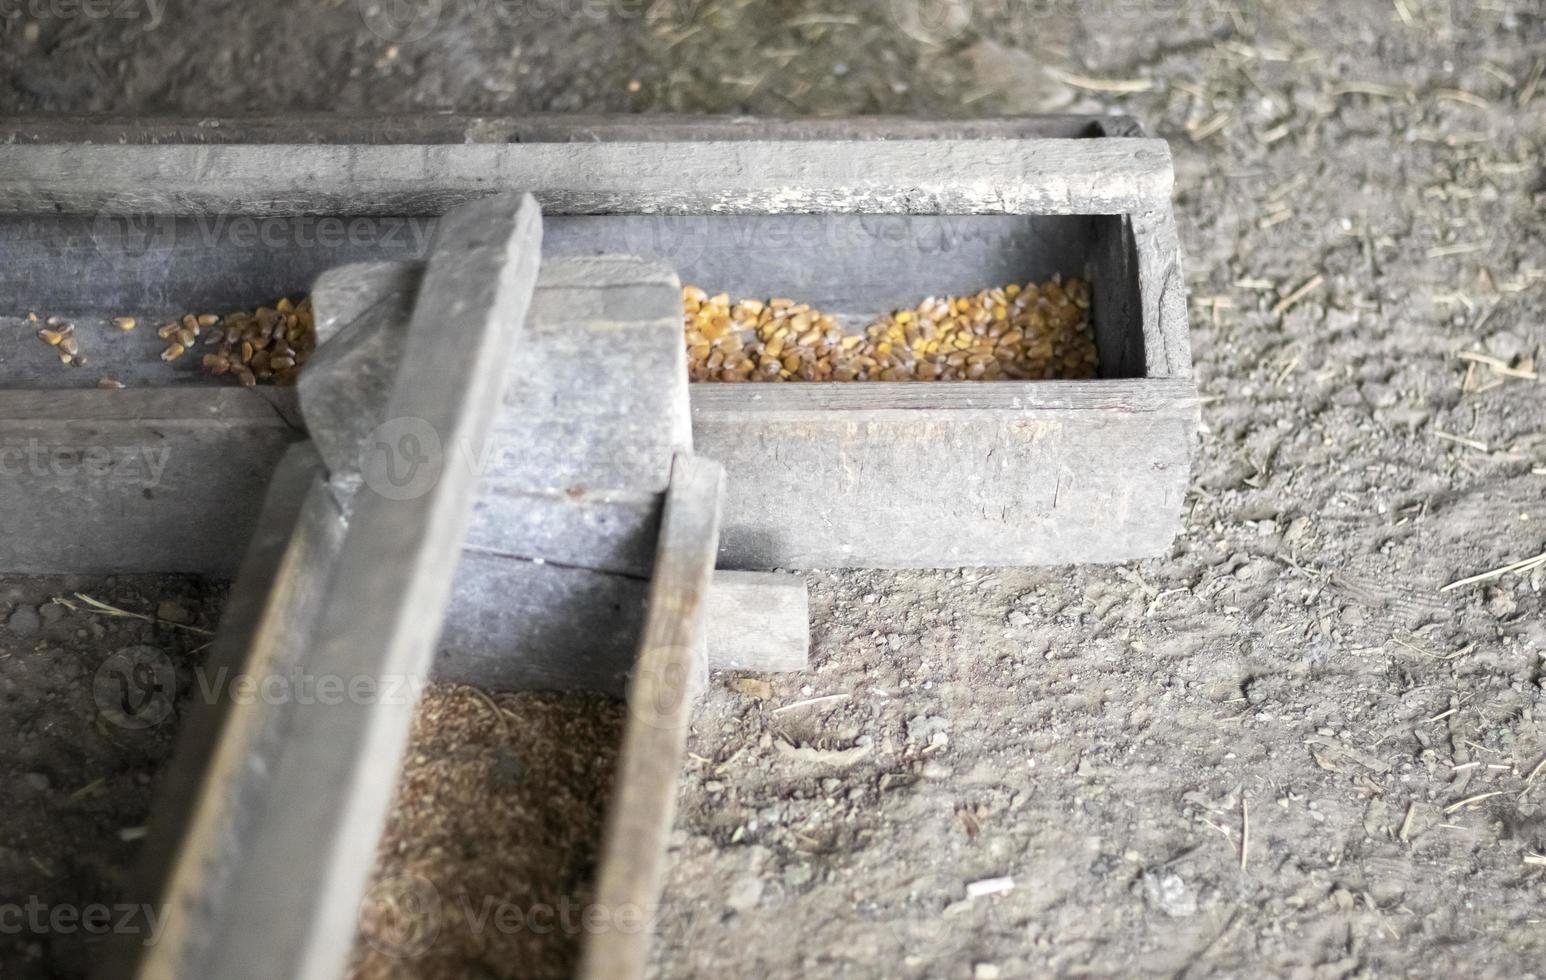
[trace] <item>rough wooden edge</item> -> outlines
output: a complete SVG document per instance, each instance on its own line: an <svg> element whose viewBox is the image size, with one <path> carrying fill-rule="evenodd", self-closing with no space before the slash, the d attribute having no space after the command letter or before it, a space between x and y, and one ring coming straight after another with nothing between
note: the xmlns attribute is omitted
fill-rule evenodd
<svg viewBox="0 0 1546 980"><path fill-rule="evenodd" d="M63 424L87 422L134 426L155 422L158 426L203 428L238 425L269 425L285 428L299 428L294 389L284 388L247 388L207 385L158 388L134 388L119 390L59 388L55 389L0 389L0 426L54 422Z"/></svg>
<svg viewBox="0 0 1546 980"><path fill-rule="evenodd" d="M1068 138L1142 135L1141 127L1131 117L1070 114L1035 114L974 119L880 116L821 118L778 118L660 114L574 114L548 113L529 115L427 113L363 117L302 113L282 116L164 117L125 118L120 116L77 114L0 117L0 143L150 144L321 143L401 144L719 140L878 139L935 138L960 139Z"/></svg>
<svg viewBox="0 0 1546 980"><path fill-rule="evenodd" d="M635 677L629 695L629 714L620 757L618 780L610 801L596 893L596 904L610 911L612 922L629 913L635 922L648 921L659 902L666 850L691 711L704 672L705 602L717 550L724 472L716 463L678 455L668 491L646 621ZM584 980L633 980L644 975L650 932L615 928L588 935L578 976Z"/></svg>
<svg viewBox="0 0 1546 980"><path fill-rule="evenodd" d="M896 140L877 154L850 140L470 144L433 147L386 145L0 145L0 212L101 214L434 215L484 195L533 187L544 210L551 214L702 213L1106 214L1168 209L1173 180L1170 152L1164 140L1126 139Z"/></svg>
<svg viewBox="0 0 1546 980"><path fill-rule="evenodd" d="M1145 375L1150 378L1174 378L1189 379L1194 375L1190 346L1187 295L1178 236L1172 211L1167 202L1166 207L1133 213L1131 219L1138 264L1140 297L1145 354Z"/></svg>
<svg viewBox="0 0 1546 980"><path fill-rule="evenodd" d="M356 502L307 669L315 676L378 681L378 694L299 706L274 769L275 792L270 794L237 908L227 914L247 924L226 945L222 976L335 980L347 962L377 840L385 823L420 684L428 675L476 485L471 467L445 464L444 456L426 484L388 498L386 476ZM479 445L487 435L526 317L540 257L540 215L529 195L450 213L440 226L404 350L404 368L391 397L387 417L420 423L446 446Z"/></svg>
<svg viewBox="0 0 1546 980"><path fill-rule="evenodd" d="M890 418L903 419L923 413L989 413L1072 412L1129 413L1195 410L1196 386L1187 378L1120 379L1116 380L1008 382L932 382L797 383L760 385L740 385L701 383L690 387L694 419L745 418L748 422L811 414L860 422Z"/></svg>
<svg viewBox="0 0 1546 980"><path fill-rule="evenodd" d="M230 686L221 687L219 700L197 704L179 736L177 753L159 784L148 838L138 874L141 897L164 910L165 924L159 942L148 948L126 942L105 962L104 977L136 976L150 980L168 980L212 971L221 933L220 910L232 890L243 886L240 850L244 809L267 788L266 752L260 743L274 736L288 708L261 700L233 701ZM258 526L222 615L218 635L203 670L208 683L235 682L237 677L285 677L308 656L344 532L342 517L326 487L325 466L309 442L288 449L267 491Z"/></svg>

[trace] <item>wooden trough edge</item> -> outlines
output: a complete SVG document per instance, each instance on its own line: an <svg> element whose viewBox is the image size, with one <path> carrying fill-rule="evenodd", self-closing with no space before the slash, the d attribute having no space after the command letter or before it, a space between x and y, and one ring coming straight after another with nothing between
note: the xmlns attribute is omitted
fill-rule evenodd
<svg viewBox="0 0 1546 980"><path fill-rule="evenodd" d="M195 215L201 214L390 216L440 214L463 202L494 193L532 189L547 214L675 213L704 214L882 213L897 214L1120 214L1168 208L1173 185L1171 154L1164 140L1118 137L1095 139L968 140L907 139L888 142L885 154L859 153L853 140L800 140L795 151L781 149L776 141L527 143L441 145L432 150L413 145L309 144L120 145L0 143L0 212L33 213Z"/></svg>
<svg viewBox="0 0 1546 980"><path fill-rule="evenodd" d="M1126 115L1033 114L973 119L894 116L765 118L756 116L613 113L470 114L433 112L357 117L326 113L216 117L149 116L126 118L118 115L86 114L0 116L0 143L141 144L440 144L557 142L846 139L859 140L923 138L974 139L1077 138L1145 135L1137 120Z"/></svg>
<svg viewBox="0 0 1546 980"><path fill-rule="evenodd" d="M729 476L720 567L741 570L838 567L948 567L1128 560L1164 552L1178 529L1198 411L1194 385L1188 378L1124 381L1013 383L691 386L695 448L724 465ZM286 446L304 436L293 424L293 391L191 387L143 390L0 391L0 456L10 487L0 498L0 518L10 531L0 543L0 570L26 574L172 572L229 575L251 536L265 487ZM870 536L845 542L840 531L874 522L877 506L897 513L901 527L876 527ZM44 502L63 494L76 501L71 533L61 534ZM808 521L791 521L791 500L811 510ZM954 447L961 455L945 460L937 454Z"/></svg>

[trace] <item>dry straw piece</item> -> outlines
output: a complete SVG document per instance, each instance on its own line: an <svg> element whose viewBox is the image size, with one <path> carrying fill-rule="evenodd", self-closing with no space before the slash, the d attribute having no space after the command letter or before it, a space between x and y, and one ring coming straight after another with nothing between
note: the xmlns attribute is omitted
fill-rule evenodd
<svg viewBox="0 0 1546 980"><path fill-rule="evenodd" d="M870 324L862 333L848 333L835 317L788 298L731 300L727 294L710 295L694 285L683 288L684 320L690 375L692 381L925 381L1087 379L1096 376L1098 358L1089 313L1090 289L1082 279L1056 277L1045 283L1013 284L962 297L928 298L912 309L898 310Z"/></svg>

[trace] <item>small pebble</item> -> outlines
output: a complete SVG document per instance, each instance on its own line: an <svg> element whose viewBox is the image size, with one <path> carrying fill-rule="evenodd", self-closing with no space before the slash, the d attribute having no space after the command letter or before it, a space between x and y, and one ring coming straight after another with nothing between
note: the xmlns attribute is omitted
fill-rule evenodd
<svg viewBox="0 0 1546 980"><path fill-rule="evenodd" d="M727 897L727 905L732 909L739 912L746 912L756 907L760 902L764 888L764 884L760 878L754 875L746 875L737 880L732 886Z"/></svg>
<svg viewBox="0 0 1546 980"><path fill-rule="evenodd" d="M37 610L33 606L24 605L16 607L7 620L7 626L13 634L19 637L29 637L37 633L40 627L40 618Z"/></svg>

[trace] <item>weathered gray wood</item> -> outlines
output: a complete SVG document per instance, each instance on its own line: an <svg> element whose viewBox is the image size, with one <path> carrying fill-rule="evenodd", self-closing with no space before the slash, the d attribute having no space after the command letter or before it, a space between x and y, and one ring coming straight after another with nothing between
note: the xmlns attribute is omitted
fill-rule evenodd
<svg viewBox="0 0 1546 980"><path fill-rule="evenodd" d="M695 385L690 388L696 449L724 461L730 476L724 535L724 561L739 568L996 565L1115 561L1164 553L1176 533L1197 409L1195 389L1187 379L1139 381L816 385ZM0 569L25 572L190 571L229 574L255 518L261 487L295 432L254 391L188 389L168 391L0 392L0 431L25 442L28 431L44 445L82 445L80 418L111 445L161 445L184 493L145 499L138 484L98 480L89 486L93 506L75 511L72 534L62 537L41 514L68 484L18 477L0 503L17 532L0 543Z"/></svg>
<svg viewBox="0 0 1546 980"><path fill-rule="evenodd" d="M5 477L0 509L0 568L12 573L105 573L153 568L168 571L233 571L250 539L268 481L286 448L303 436L263 393L238 389L92 391L13 391L0 393L0 476Z"/></svg>
<svg viewBox="0 0 1546 980"><path fill-rule="evenodd" d="M722 461L732 476L727 494L720 565L727 568L936 567L1120 561L1164 552L1178 531L1197 410L1192 387L1187 381L1139 381L940 384L696 385L693 390L694 446Z"/></svg>
<svg viewBox="0 0 1546 980"><path fill-rule="evenodd" d="M1140 282L1141 271L1132 231L1132 220L1127 216L1114 215L1097 218L1092 223L1095 237L1090 241L1087 279L1091 288L1090 317L1100 358L1101 377L1117 379L1149 376L1146 349L1165 345L1174 335L1164 324L1145 323ZM1185 363L1189 372L1189 357Z"/></svg>
<svg viewBox="0 0 1546 980"><path fill-rule="evenodd" d="M619 774L610 803L596 889L596 904L616 915L630 909L643 921L650 919L660 900L667 838L673 821L677 785L693 703L705 674L706 598L715 561L724 473L717 463L679 455L675 463L665 509L637 667L628 693L629 714L619 761ZM632 980L643 976L650 937L645 930L604 929L587 934L579 975L584 980Z"/></svg>
<svg viewBox="0 0 1546 980"><path fill-rule="evenodd" d="M129 144L310 143L429 144L626 141L763 140L985 139L1078 138L1144 135L1131 117L1052 114L973 119L879 116L816 118L776 118L655 114L541 114L524 116L433 113L365 117L298 113L272 117L250 116L231 118L134 117L69 114L0 118L0 142Z"/></svg>
<svg viewBox="0 0 1546 980"><path fill-rule="evenodd" d="M1099 139L964 140L894 140L879 154L843 140L442 145L427 153L423 147L394 145L177 145L0 144L0 211L19 213L66 212L80 214L431 215L491 193L534 187L545 211L570 214L659 213L718 213L1113 214L1168 207L1173 180L1169 149L1163 140L1107 137Z"/></svg>
<svg viewBox="0 0 1546 980"><path fill-rule="evenodd" d="M498 690L593 690L622 695L633 667L644 622L648 582L637 577L524 561L471 551L463 554L434 672L440 680ZM707 597L709 628L707 654L710 669L777 672L804 670L809 657L809 615L806 583L798 576L785 574L716 571Z"/></svg>
<svg viewBox="0 0 1546 980"><path fill-rule="evenodd" d="M202 373L192 357L165 365L153 329L121 334L106 323L113 316L134 315L149 327L190 310L221 312L270 304L281 294L297 299L343 266L365 260L422 260L436 218L270 217L259 222L233 217L146 218L137 234L105 234L92 217L60 216L0 216L0 268L17 306L0 314L32 310L77 318L77 330L94 364L86 370L63 369L22 320L0 320L0 386L94 385L100 369L131 385L196 382ZM544 216L544 260L620 252L668 262L683 281L743 296L792 295L839 316L867 319L933 295L959 295L1010 282L1089 274L1099 225L1118 219L1077 215L924 215L886 214L654 215ZM1136 305L1131 320L1113 321L1121 330L1140 324ZM318 321L319 335L332 329L325 317ZM58 276L60 266L77 270L78 275Z"/></svg>
<svg viewBox="0 0 1546 980"><path fill-rule="evenodd" d="M412 695L429 670L476 486L476 475L451 459L431 457L433 479L410 494L398 493L386 458L365 470L366 491L355 504L308 667L319 676L380 682L379 696L297 706L281 756L274 761L274 788L254 816L248 877L221 917L244 924L223 946L219 976L333 980L342 973L353 939L358 908L390 802L415 700ZM534 201L525 196L489 200L446 215L425 274L388 412L390 418L417 420L444 445L479 445L486 437L529 306L540 256L540 218Z"/></svg>
<svg viewBox="0 0 1546 980"><path fill-rule="evenodd" d="M545 260L533 301L516 381L507 389L486 446L454 448L483 478L468 534L469 547L524 558L647 577L659 520L659 495L666 487L672 455L691 446L685 354L681 340L680 284L668 266L623 255ZM328 460L346 513L360 483L359 466L383 421L391 373L401 358L408 299L415 293L417 266L358 264L322 277L312 301L327 327L314 362L306 368L300 387L309 430Z"/></svg>
<svg viewBox="0 0 1546 980"><path fill-rule="evenodd" d="M295 386L307 431L328 465L330 485L347 517L363 484L364 471L383 433L382 428L389 420L388 408L403 362L418 283L417 277L408 291L388 289L340 328L335 326L331 303L323 305L329 316L329 338L315 350ZM340 280L350 301L362 294L355 280L342 275L324 276L313 296L314 312L318 298L331 299ZM376 267L355 265L344 270L360 270L368 282L378 279Z"/></svg>
<svg viewBox="0 0 1546 980"><path fill-rule="evenodd" d="M891 397L882 385L840 395L832 418L810 425L787 425L766 413L764 399L829 398L821 394L777 395L760 386L735 394L705 390L692 396L700 411L695 427L700 449L734 459L726 536L727 558L757 566L814 563L926 565L1115 560L1163 551L1175 530L1184 468L1196 422L1184 294L1173 224L1165 194L1138 208L1081 215L709 214L570 215L571 246L581 252L618 237L669 260L706 284L737 290L765 281L773 291L804 283L836 302L838 313L882 301L890 272L928 291L950 291L982 265L984 254L1008 254L1002 244L1015 242L1013 256L1040 277L1053 256L1067 256L1073 268L1051 266L1052 271L1087 272L1094 280L1095 326L1108 378L1140 374L1186 382L1166 388L1127 389L1100 382L1081 388L1091 408L1061 401L1060 389L1027 384L1024 403L1012 404L995 418L954 411L984 396L985 388L974 385L953 394L948 386L928 386L928 395L901 394L888 408L909 411L918 406L929 417L923 425L890 429L863 414ZM833 486L881 487L891 478L906 486L919 473L929 482L970 487L987 480L992 489L979 509L944 497L944 490L930 490L934 504L945 508L936 527L883 508L896 506L881 494L882 512L907 531L881 541L878 531L848 532L875 518L866 507L825 498ZM935 262L923 237L892 254L854 241L810 243L769 234L785 221L800 234L848 234L871 218L886 222L902 218L907 236L935 233L917 222L935 221L950 249ZM56 254L71 218L63 215L19 230L19 246L6 261L26 290L45 289L59 277L46 275L47 255ZM987 124L962 142L928 143L931 152L973 152L989 163L1005 152L1037 154L1037 147L1051 146L1014 131L1023 121ZM820 520L833 523L809 534L825 536L808 547L791 538L781 513L788 502L768 494L759 502L739 499L743 487L754 497L763 485L801 491L795 499L817 498ZM709 121L703 127L674 130L681 139L712 139L715 125L725 133L721 148L655 146L638 152L662 155L767 151L767 145L737 142L745 124ZM187 263L180 260L129 271L127 265L87 275L89 281L144 282L169 283ZM370 141L415 142L411 132L471 133L455 119L388 125ZM614 120L591 132L581 123L566 131L561 121L531 139L611 139L638 121ZM640 211L659 172L647 171L621 176L604 171L587 175L587 181L619 180ZM879 440L899 431L921 467L904 471L898 454L878 447L875 454L851 451L873 432ZM1150 410L1100 404L1109 395L1137 390L1163 392L1170 409ZM1111 120L1056 134L1140 134L1130 121ZM892 152L912 145L904 138L878 155L851 145L844 160L856 167L876 156L906 163ZM820 141L793 144L795 127L787 131L789 165L803 167L808 150L824 154ZM198 133L129 126L122 129L131 143L149 133L196 141ZM189 251L188 263L210 254L238 269L238 250L217 246ZM1051 141L1070 154L1084 154L1082 147L1121 145L1109 136L1099 139ZM839 135L912 136L881 123L839 130ZM935 470L941 447L953 447L959 438L958 473ZM879 200L861 187L835 209L864 210ZM956 520L968 532L944 550L930 550ZM52 385L81 374L23 374L25 384ZM488 139L527 138L518 125L485 130ZM928 193L893 204L899 211L927 210ZM1107 172L1096 165L1078 172L1091 186L1102 183ZM427 160L460 149L390 146L377 149L419 149ZM1009 226L971 224L980 221L1024 223L1023 233L1009 236ZM1013 451L994 455L995 425ZM280 249L271 258L282 265L305 249ZM848 164L822 170L819 159L814 172L818 184ZM809 486L791 478L811 458ZM1036 193L1060 193L1060 177L1052 177ZM0 379L15 375L0 346ZM520 502L492 499L491 509L517 510ZM545 143L547 150L568 152L583 144ZM987 231L981 250L960 245ZM239 126L219 134L218 139L242 140ZM842 303L844 283L854 283L852 305ZM1012 168L989 182L1016 181ZM917 404L909 399L937 397L940 405ZM18 185L28 182L25 170L10 175ZM164 367L151 364L145 378L150 381ZM237 275L204 279L257 282ZM868 558L846 549L880 549ZM695 172L681 171L672 180L687 181ZM306 133L306 121L298 121L291 133ZM1169 161L1158 165L1168 185ZM910 177L896 186L918 189ZM612 143L610 147L640 147L640 143ZM638 564L639 554L616 565ZM694 191L715 185L696 182ZM951 232L949 222L966 222Z"/></svg>
<svg viewBox="0 0 1546 980"><path fill-rule="evenodd" d="M809 592L802 577L785 573L716 571L709 591L706 616L709 668L748 672L787 672L804 670L808 664L810 637Z"/></svg>
<svg viewBox="0 0 1546 980"><path fill-rule="evenodd" d="M1132 214L1131 223L1136 249L1139 287L1143 309L1141 321L1144 325L1145 376L1160 378L1192 378L1186 291L1180 250L1173 213L1167 201L1163 207L1156 207Z"/></svg>
<svg viewBox="0 0 1546 980"><path fill-rule="evenodd" d="M219 631L197 681L200 693L182 726L175 758L158 783L150 831L141 857L135 899L165 910L160 940L150 947L128 939L102 960L104 978L137 976L146 980L222 975L220 966L231 932L249 927L226 916L233 895L247 885L251 855L245 846L266 795L273 789L273 768L298 698L304 695L303 678L345 530L342 517L325 484L325 467L310 443L297 443L286 452L268 488L260 520L222 614Z"/></svg>

